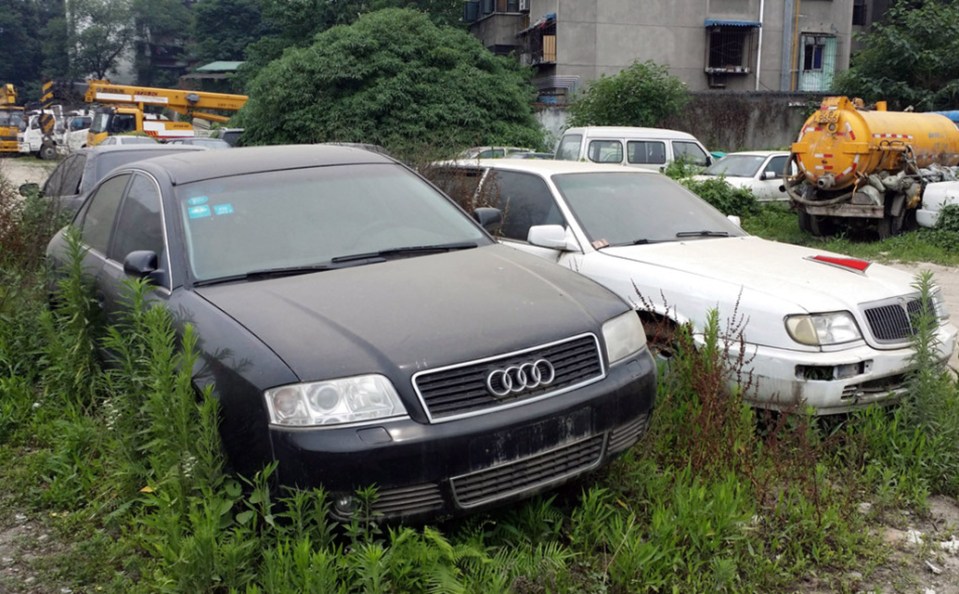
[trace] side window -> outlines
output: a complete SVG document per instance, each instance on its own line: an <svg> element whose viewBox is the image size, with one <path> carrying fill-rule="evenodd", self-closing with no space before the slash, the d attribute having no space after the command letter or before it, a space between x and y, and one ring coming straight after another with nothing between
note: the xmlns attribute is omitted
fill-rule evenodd
<svg viewBox="0 0 959 594"><path fill-rule="evenodd" d="M623 160L623 150L622 143L618 141L604 140L595 140L589 142L588 157L591 161L602 163L621 163Z"/></svg>
<svg viewBox="0 0 959 594"><path fill-rule="evenodd" d="M769 161L763 173L770 172L774 173L776 178L781 178L785 169L788 156L783 155L774 157Z"/></svg>
<svg viewBox="0 0 959 594"><path fill-rule="evenodd" d="M159 190L151 178L144 175L135 175L119 211L114 238L108 257L113 260L122 262L129 253L138 250L150 250L162 257L164 253L164 242Z"/></svg>
<svg viewBox="0 0 959 594"><path fill-rule="evenodd" d="M556 224L565 225L565 221L545 181L537 176L529 174L503 171L496 171L489 183L496 186L497 194L495 206L503 212L503 221L500 234L504 237L521 241L527 241L529 229L533 225Z"/></svg>
<svg viewBox="0 0 959 594"><path fill-rule="evenodd" d="M69 165L64 172L63 181L59 194L65 196L75 195L81 193L80 186L87 157L86 155L77 155L69 161Z"/></svg>
<svg viewBox="0 0 959 594"><path fill-rule="evenodd" d="M88 203L80 223L81 236L84 244L106 255L111 232L121 197L129 179L130 175L120 175L105 181L88 200Z"/></svg>
<svg viewBox="0 0 959 594"><path fill-rule="evenodd" d="M58 165L51 173L45 182L42 188L43 195L48 196L57 196L61 195L59 190L62 186L62 182L66 169L71 165L69 164L77 158L72 155Z"/></svg>
<svg viewBox="0 0 959 594"><path fill-rule="evenodd" d="M482 177L483 171L475 168L460 168L426 167L422 174L467 212L472 212L476 207L489 205L475 199Z"/></svg>
<svg viewBox="0 0 959 594"><path fill-rule="evenodd" d="M703 166L707 166L707 154L697 144L692 142L674 141L673 144L674 160L680 160L688 164Z"/></svg>
<svg viewBox="0 0 959 594"><path fill-rule="evenodd" d="M628 151L627 156L627 162L631 164L666 164L666 158L665 143L661 141L629 141L627 144Z"/></svg>
<svg viewBox="0 0 959 594"><path fill-rule="evenodd" d="M578 160L582 141L582 135L578 134L568 134L563 136L557 150L555 158L559 160Z"/></svg>

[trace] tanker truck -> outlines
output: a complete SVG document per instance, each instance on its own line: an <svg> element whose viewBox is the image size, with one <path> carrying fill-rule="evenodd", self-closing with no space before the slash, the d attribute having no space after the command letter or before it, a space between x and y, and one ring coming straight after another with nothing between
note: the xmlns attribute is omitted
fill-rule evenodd
<svg viewBox="0 0 959 594"><path fill-rule="evenodd" d="M843 228L875 231L882 240L915 225L915 212L920 203L923 190L928 183L956 180L959 162L959 128L944 115L933 113L897 112L887 111L885 102L878 102L873 109L866 109L861 100L844 97L831 97L823 100L821 107L808 118L791 150L791 160L795 165L796 174L785 178L784 188L798 213L800 228L814 235L827 235Z"/></svg>

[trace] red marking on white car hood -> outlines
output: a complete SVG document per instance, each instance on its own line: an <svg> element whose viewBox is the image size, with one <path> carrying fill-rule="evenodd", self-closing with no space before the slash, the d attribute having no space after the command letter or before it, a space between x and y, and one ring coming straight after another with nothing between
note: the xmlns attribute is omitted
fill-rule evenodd
<svg viewBox="0 0 959 594"><path fill-rule="evenodd" d="M871 265L871 262L855 258L824 255L815 255L807 258L808 260L825 264L836 267L850 270L861 274Z"/></svg>

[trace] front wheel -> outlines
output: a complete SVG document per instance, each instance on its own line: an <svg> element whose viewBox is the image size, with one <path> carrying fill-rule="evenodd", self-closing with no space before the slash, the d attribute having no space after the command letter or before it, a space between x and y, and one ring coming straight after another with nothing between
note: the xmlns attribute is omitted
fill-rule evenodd
<svg viewBox="0 0 959 594"><path fill-rule="evenodd" d="M38 154L39 158L43 160L52 160L56 158L57 154L55 145L51 144L43 144Z"/></svg>

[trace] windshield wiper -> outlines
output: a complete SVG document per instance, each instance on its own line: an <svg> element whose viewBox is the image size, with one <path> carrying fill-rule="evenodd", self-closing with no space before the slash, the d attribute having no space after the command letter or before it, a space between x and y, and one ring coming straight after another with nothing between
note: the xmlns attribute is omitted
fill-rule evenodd
<svg viewBox="0 0 959 594"><path fill-rule="evenodd" d="M276 278L306 274L317 272L326 271L341 267L322 264L314 265L273 268L257 270L246 273L196 281L192 284L195 286L206 286L216 284L248 280L258 280L268 278Z"/></svg>
<svg viewBox="0 0 959 594"><path fill-rule="evenodd" d="M454 243L432 245L410 246L386 249L374 252L362 253L335 257L330 260L335 264L340 263L370 260L371 262L383 261L387 258L411 255L418 255L432 253L439 253L474 248L478 247L475 242L458 242Z"/></svg>
<svg viewBox="0 0 959 594"><path fill-rule="evenodd" d="M729 233L726 231L718 231L702 230L700 231L688 231L675 233L677 238L686 237L728 237Z"/></svg>

